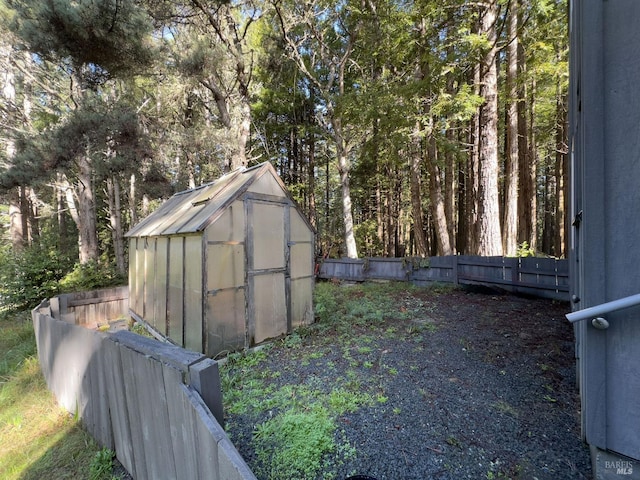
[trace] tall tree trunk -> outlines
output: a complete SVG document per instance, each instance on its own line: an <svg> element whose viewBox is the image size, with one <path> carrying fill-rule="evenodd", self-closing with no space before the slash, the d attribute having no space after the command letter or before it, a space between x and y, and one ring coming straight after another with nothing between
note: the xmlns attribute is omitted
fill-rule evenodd
<svg viewBox="0 0 640 480"><path fill-rule="evenodd" d="M468 168L469 160L459 167L457 175L458 179L457 202L457 217L458 219L456 235L456 251L463 254L468 252L469 226L469 217L470 213L468 209L469 202L467 196L469 195L470 183ZM469 143L468 138L464 137L464 132L458 134L461 143Z"/></svg>
<svg viewBox="0 0 640 480"><path fill-rule="evenodd" d="M479 197L480 187L479 182L480 176L479 172L480 168L480 108L477 112L472 118L469 132L470 138L469 143L472 147L471 153L468 158L466 171L467 175L465 183L466 188L465 197L467 201L465 218L468 224L467 229L466 252L469 254L477 254L479 242L478 236L479 212ZM480 84L481 78L480 65L476 65L473 74L474 94L481 95Z"/></svg>
<svg viewBox="0 0 640 480"><path fill-rule="evenodd" d="M247 151L247 146L249 142L251 121L251 110L248 85L240 89L241 93L241 102L239 110L240 116L238 123L237 145L237 149L232 158L231 167L232 170L242 167L246 167L248 164ZM245 65L243 61L241 65Z"/></svg>
<svg viewBox="0 0 640 480"><path fill-rule="evenodd" d="M451 253L455 254L457 250L456 245L456 235L457 225L456 204L458 175L457 160L456 155L452 148L447 148L445 155L445 179L444 194L445 214L447 222L449 237L449 241L451 248ZM450 128L446 133L446 137L449 144L453 145L455 141L455 132Z"/></svg>
<svg viewBox="0 0 640 480"><path fill-rule="evenodd" d="M531 238L534 237L536 195L531 180L532 174L535 175L535 169L532 170L531 158L529 148L529 133L527 113L527 101L526 82L522 81L518 83L518 99L517 104L518 126L519 181L518 211L519 212L518 233L518 244L526 243L530 248L535 248ZM519 45L518 52L519 76L523 79L526 68L524 62L523 46ZM533 108L532 104L529 108Z"/></svg>
<svg viewBox="0 0 640 480"><path fill-rule="evenodd" d="M528 137L528 153L527 153L529 169L528 170L528 177L524 179L528 184L527 188L530 193L530 203L528 207L529 217L529 221L531 225L530 235L528 241L530 247L534 252L537 251L538 237L538 231L537 227L538 221L538 210L537 179L538 157L536 144L535 125L536 106L535 102L536 88L536 82L534 77L531 83L529 94L529 114L527 135Z"/></svg>
<svg viewBox="0 0 640 480"><path fill-rule="evenodd" d="M482 58L480 88L484 103L480 108L479 123L480 132L479 159L478 244L477 254L484 256L503 255L500 227L498 180L499 165L498 160L498 97L496 32L497 10L497 0L489 0L485 5L481 21L481 34L485 35L491 47Z"/></svg>
<svg viewBox="0 0 640 480"><path fill-rule="evenodd" d="M120 184L117 176L112 176L107 179L107 188L109 211L109 219L112 236L117 272L123 275L126 273L125 267L124 244L124 234L122 226Z"/></svg>
<svg viewBox="0 0 640 480"><path fill-rule="evenodd" d="M22 206L23 200L22 187L18 187L11 190L8 194L10 223L9 226L10 237L14 251L21 251L26 245L28 233L24 227L23 210ZM9 107L8 110L14 110L16 100L15 77L14 70L10 67L11 63L12 49L8 44L0 46L0 62L4 67L0 75L0 80L2 83L2 94L4 99L4 103ZM5 142L5 153L7 161L12 162L16 151L15 141L9 135Z"/></svg>
<svg viewBox="0 0 640 480"><path fill-rule="evenodd" d="M557 257L565 257L567 241L566 222L567 202L566 187L568 179L568 162L567 158L568 152L567 138L568 132L567 119L567 98L565 93L557 92L557 99L556 147L555 169L556 181L555 211L556 213L556 234L554 244L554 255Z"/></svg>
<svg viewBox="0 0 640 480"><path fill-rule="evenodd" d="M9 205L10 227L10 235L14 252L15 251L21 251L26 246L25 231L23 228L23 216L21 206L21 187L17 187L12 189L9 195Z"/></svg>
<svg viewBox="0 0 640 480"><path fill-rule="evenodd" d="M386 185L386 193L383 188L384 201L385 231L386 246L385 249L385 255L393 258L395 250L394 219L393 197L392 190L393 176L390 168L388 162L384 164L385 174L385 178L389 180Z"/></svg>
<svg viewBox="0 0 640 480"><path fill-rule="evenodd" d="M552 254L553 243L555 235L555 228L554 213L553 209L555 204L555 181L556 177L550 163L546 163L543 168L543 174L546 180L543 186L543 191L541 197L541 206L543 214L542 235L542 242L541 249L543 253Z"/></svg>
<svg viewBox="0 0 640 480"><path fill-rule="evenodd" d="M383 176L382 172L380 171L381 167L380 162L376 162L376 174L375 178L376 186L376 214L377 236L379 242L383 247L383 254L386 248L385 231L385 217L384 212L385 204L382 192L381 180Z"/></svg>
<svg viewBox="0 0 640 480"><path fill-rule="evenodd" d="M519 1L513 0L509 9L508 24L508 35L506 81L507 100L505 132L506 136L505 169L504 204L503 227L503 246L504 254L508 256L515 256L517 252L518 216L518 181L519 177L518 122L517 106L518 92L517 84L518 62L518 21Z"/></svg>
<svg viewBox="0 0 640 480"><path fill-rule="evenodd" d="M29 241L31 245L36 242L40 235L39 206L40 202L34 188L28 187L25 193L27 199L28 217L28 221Z"/></svg>
<svg viewBox="0 0 640 480"><path fill-rule="evenodd" d="M315 190L316 187L315 182L315 136L310 128L307 137L308 159L307 189L308 187L309 209L308 216L311 224L314 229L317 229L317 210Z"/></svg>
<svg viewBox="0 0 640 480"><path fill-rule="evenodd" d="M333 117L332 124L334 129L335 141L337 149L338 170L340 177L342 200L342 212L344 227L344 237L346 252L348 258L358 258L358 254L355 237L350 185L350 170L349 149L343 137L342 119Z"/></svg>
<svg viewBox="0 0 640 480"><path fill-rule="evenodd" d="M330 255L333 241L333 233L334 231L331 225L331 193L330 170L330 158L327 154L325 165L325 175L326 181L325 185L324 200L325 205L324 212L324 221L325 227L327 234L326 238L328 243L326 255Z"/></svg>
<svg viewBox="0 0 640 480"><path fill-rule="evenodd" d="M23 186L19 186L19 202L20 212L21 228L23 236L23 242L25 246L30 245L32 239L30 229L30 223L31 209L28 194L29 187Z"/></svg>
<svg viewBox="0 0 640 480"><path fill-rule="evenodd" d="M78 229L79 260L82 265L93 261L97 262L99 259L99 253L97 235L97 224L94 189L92 176L93 172L90 158L88 152L79 156L78 163L78 176L75 191L75 198L77 198L77 217L75 218Z"/></svg>
<svg viewBox="0 0 640 480"><path fill-rule="evenodd" d="M132 173L130 177L129 188L129 207L130 223L132 227L138 223L137 200L136 175L135 173Z"/></svg>
<svg viewBox="0 0 640 480"><path fill-rule="evenodd" d="M421 174L422 153L421 144L421 132L420 123L416 122L414 129L414 134L411 139L413 146L410 158L410 181L411 199L413 223L413 233L416 255L422 257L427 256L427 249L423 219L422 199Z"/></svg>
<svg viewBox="0 0 640 480"><path fill-rule="evenodd" d="M434 223L436 238L438 255L450 255L453 253L449 239L449 232L445 210L444 199L442 192L441 179L441 171L437 161L437 152L435 144L435 139L430 138L427 156L427 160L429 172L429 185L431 213Z"/></svg>
<svg viewBox="0 0 640 480"><path fill-rule="evenodd" d="M57 224L59 241L58 239L58 246L61 252L67 253L72 243L68 234L66 209L65 206L65 190L68 185L66 178L62 173L58 172L56 174L55 193L57 209Z"/></svg>

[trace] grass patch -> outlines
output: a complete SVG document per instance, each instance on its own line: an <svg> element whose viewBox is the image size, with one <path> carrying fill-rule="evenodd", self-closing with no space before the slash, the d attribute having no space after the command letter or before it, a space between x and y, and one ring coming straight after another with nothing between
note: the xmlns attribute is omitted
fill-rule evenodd
<svg viewBox="0 0 640 480"><path fill-rule="evenodd" d="M324 456L336 450L336 445L333 436L336 427L333 417L327 409L314 404L308 411L302 412L292 408L257 426L254 435L256 446L256 452L261 464L261 473L267 478L272 479L295 478L303 479L314 478L321 469Z"/></svg>
<svg viewBox="0 0 640 480"><path fill-rule="evenodd" d="M39 480L43 478L67 479L90 478L90 467L95 454L100 450L98 446L73 417L59 407L46 387L37 358L34 334L29 312L21 312L0 320L0 479ZM95 477L100 480L111 476Z"/></svg>
<svg viewBox="0 0 640 480"><path fill-rule="evenodd" d="M364 407L377 407L389 401L381 387L381 379L400 375L398 368L384 364L385 344L399 336L410 336L415 341L421 341L419 334L428 334L436 329L431 323L428 301L418 299L410 293L415 288L405 283L338 285L327 282L316 284L314 296L316 322L303 328L263 349L231 354L220 368L225 410L231 417L236 415L249 418L255 427L252 434L246 431L236 431L232 420L226 424L231 440L250 449L251 467L260 479L331 479L336 477L338 467L357 454L356 447L350 444L339 426L346 416ZM291 362L304 367L294 373L286 365ZM403 411L397 406L391 411L398 416Z"/></svg>
<svg viewBox="0 0 640 480"><path fill-rule="evenodd" d="M366 283L350 285L338 285L328 282L321 282L316 284L314 292L314 307L316 323L308 327L318 333L334 333L345 336L352 337L355 329L372 331L381 326L386 322L404 322L417 312L410 306L404 305L404 299L407 293L416 290L413 286L404 282L376 283Z"/></svg>

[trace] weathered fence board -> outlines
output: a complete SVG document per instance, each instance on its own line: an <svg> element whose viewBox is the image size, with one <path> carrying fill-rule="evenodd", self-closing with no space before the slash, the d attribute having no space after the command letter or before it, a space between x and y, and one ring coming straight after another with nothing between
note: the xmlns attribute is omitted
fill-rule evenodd
<svg viewBox="0 0 640 480"><path fill-rule="evenodd" d="M47 384L63 407L79 415L87 429L101 445L114 450L118 459L135 479L186 479L239 480L255 478L222 429L223 412L217 363L203 355L125 331L109 334L99 332L52 317L54 311L62 318L71 301L67 298L41 304L32 313L40 363ZM100 297L81 296L85 306L90 305L83 300Z"/></svg>
<svg viewBox="0 0 640 480"><path fill-rule="evenodd" d="M122 359L119 344L115 342L106 342L104 351L105 355L105 362L111 367L106 369L106 383L108 392L110 408L121 414L111 414L111 423L113 432L114 444L111 448L117 452L117 456L121 463L132 469L128 471L136 478L135 472L132 466L134 465L134 445L132 439L130 415L126 397L126 390L124 382Z"/></svg>
<svg viewBox="0 0 640 480"><path fill-rule="evenodd" d="M435 282L494 286L512 292L568 301L569 283L567 261L550 258L535 258L485 257L457 255L459 256L441 256L426 258L397 258L381 259L377 258L355 259L325 259L319 269L319 278L338 279L350 281L362 281L374 279L409 281L420 286Z"/></svg>
<svg viewBox="0 0 640 480"><path fill-rule="evenodd" d="M129 304L129 295L128 286L97 290L86 292L80 292L60 295L51 299L51 313L54 318L81 325L95 325L100 322L105 322L119 318L128 318Z"/></svg>

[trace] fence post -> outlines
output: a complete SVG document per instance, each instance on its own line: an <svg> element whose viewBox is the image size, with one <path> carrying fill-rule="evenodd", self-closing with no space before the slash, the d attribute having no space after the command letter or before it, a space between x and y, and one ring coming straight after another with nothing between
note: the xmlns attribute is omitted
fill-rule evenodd
<svg viewBox="0 0 640 480"><path fill-rule="evenodd" d="M457 285L459 284L458 279L458 255L452 255L452 270L453 276L452 274L454 284Z"/></svg>
<svg viewBox="0 0 640 480"><path fill-rule="evenodd" d="M189 384L197 391L220 425L224 429L224 418L220 379L218 365L214 360L207 358L189 366Z"/></svg>

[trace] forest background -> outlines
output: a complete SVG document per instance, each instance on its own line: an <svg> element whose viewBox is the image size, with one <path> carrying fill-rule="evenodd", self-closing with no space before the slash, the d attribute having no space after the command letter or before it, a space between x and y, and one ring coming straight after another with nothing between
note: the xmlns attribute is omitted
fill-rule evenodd
<svg viewBox="0 0 640 480"><path fill-rule="evenodd" d="M127 248L123 233L174 193L209 182L228 171L266 161L273 164L318 233L318 256L423 256L453 254L566 256L568 25L566 0L245 0L0 0L0 54L2 98L0 105L0 187L3 234L0 252L0 303L16 308L62 291L120 283L126 278Z"/></svg>

